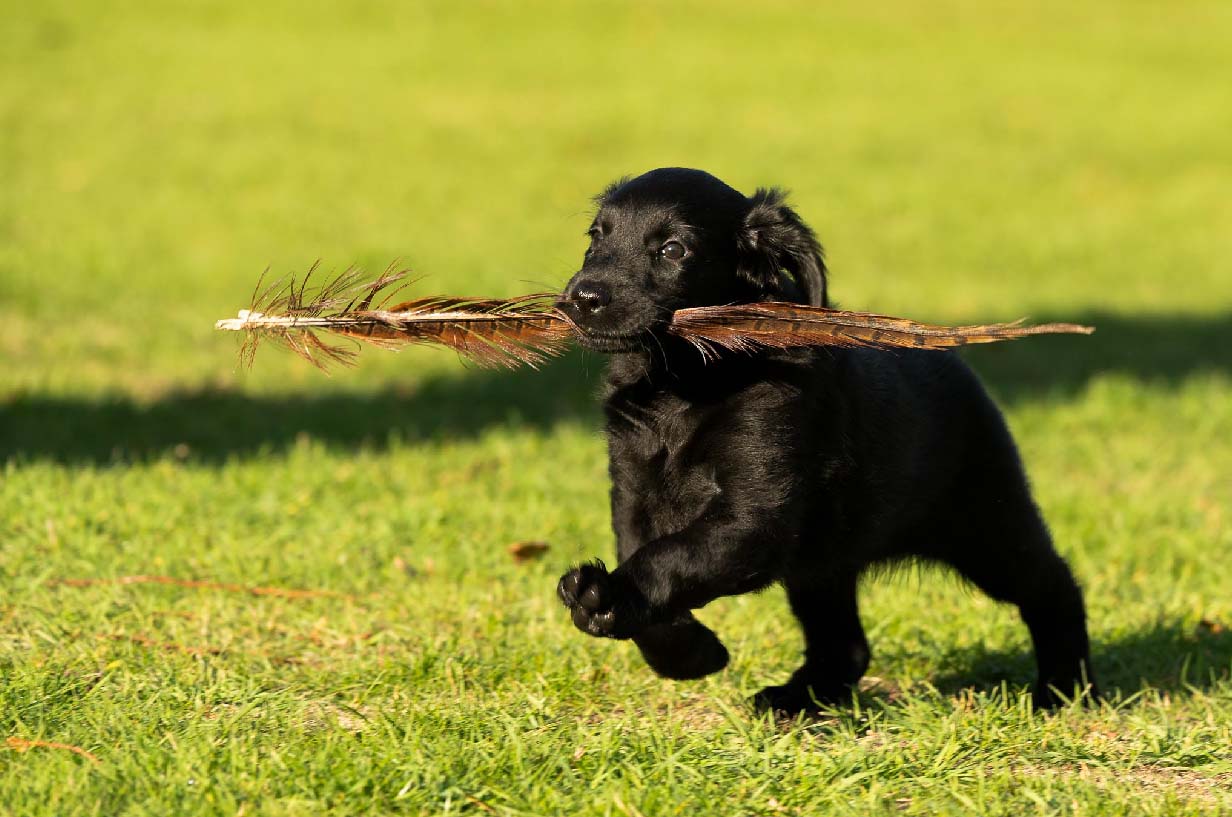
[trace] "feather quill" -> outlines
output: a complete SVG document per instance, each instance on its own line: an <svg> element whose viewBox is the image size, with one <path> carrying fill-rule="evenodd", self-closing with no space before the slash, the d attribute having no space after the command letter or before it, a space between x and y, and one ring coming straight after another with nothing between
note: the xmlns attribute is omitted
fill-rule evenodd
<svg viewBox="0 0 1232 817"><path fill-rule="evenodd" d="M323 341L322 332L391 349L414 344L442 345L483 366L535 366L562 352L571 336L583 332L556 305L558 294L540 293L502 300L434 295L389 305L409 273L390 269L374 281L363 283L361 273L352 269L314 289L309 286L315 267L301 280L287 277L265 287L259 282L249 309L241 310L237 318L217 321L216 328L247 333L240 354L242 364L250 366L261 339L272 339L324 370L331 363L352 364L357 348ZM739 352L807 346L937 349L1010 340L1041 334L1090 334L1094 328L1064 322L1029 326L1022 321L953 327L933 325L896 317L787 303L769 302L679 309L674 313L666 331L691 343L708 360L727 350Z"/></svg>

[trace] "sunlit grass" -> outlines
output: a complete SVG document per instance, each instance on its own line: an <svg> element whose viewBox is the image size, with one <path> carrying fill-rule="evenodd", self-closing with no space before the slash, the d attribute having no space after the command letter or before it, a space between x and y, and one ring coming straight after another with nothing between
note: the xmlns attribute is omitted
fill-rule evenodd
<svg viewBox="0 0 1232 817"><path fill-rule="evenodd" d="M1232 534L1229 477L1232 472L1232 114L1222 76L1232 20L1225 3L1038 4L1013 10L978 4L635 3L85 4L59 1L6 8L0 48L0 738L73 744L99 757L0 741L0 812L19 814L217 813L798 814L1190 814L1232 809ZM538 374L476 371L443 351L365 352L358 368L326 377L292 357L264 349L250 373L236 369L234 341L211 326L246 304L259 273L404 262L424 276L419 291L503 296L560 285L580 261L590 196L614 177L672 163L708 168L742 189L781 183L826 243L841 304L929 320L1074 319L1097 324L1093 338L1045 338L980 350L970 356L1006 409L1054 536L1086 588L1097 669L1111 694L1107 706L1043 716L1024 707L1033 659L1017 616L944 576L909 571L868 586L863 605L876 679L854 709L809 723L756 718L743 699L793 670L801 645L780 591L717 602L700 613L733 650L728 671L692 685L657 680L628 645L586 639L570 627L552 592L567 564L610 552L604 448L593 398L603 360L575 353ZM149 574L239 587L71 583ZM506 547L524 539L551 543L543 559L517 565ZM329 591L301 598L246 592L243 587Z"/></svg>

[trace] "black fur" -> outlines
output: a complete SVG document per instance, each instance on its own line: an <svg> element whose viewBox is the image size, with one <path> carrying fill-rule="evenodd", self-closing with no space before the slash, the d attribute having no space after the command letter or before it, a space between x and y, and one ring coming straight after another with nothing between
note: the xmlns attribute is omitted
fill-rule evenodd
<svg viewBox="0 0 1232 817"><path fill-rule="evenodd" d="M1014 443L999 412L967 366L946 352L809 349L726 355L706 363L695 349L662 331L673 309L769 299L826 304L826 271L815 235L772 189L747 197L702 171L672 168L617 182L601 195L584 263L560 301L585 333L584 346L612 354L605 391L613 521L620 565L610 572L598 561L563 576L557 590L578 628L591 635L634 640L655 672L670 678L697 678L725 667L729 654L716 636L690 613L717 598L782 583L806 637L805 661L786 684L763 689L754 700L763 707L795 712L848 698L871 656L857 612L857 580L870 568L912 558L947 564L995 599L1017 605L1034 641L1039 671L1035 700L1045 706L1086 687L1093 695L1082 595L1033 502Z"/></svg>

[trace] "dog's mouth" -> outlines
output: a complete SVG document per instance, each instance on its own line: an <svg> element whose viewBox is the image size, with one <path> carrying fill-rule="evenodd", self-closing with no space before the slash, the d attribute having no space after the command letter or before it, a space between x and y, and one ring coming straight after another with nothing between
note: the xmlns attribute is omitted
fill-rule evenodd
<svg viewBox="0 0 1232 817"><path fill-rule="evenodd" d="M654 322L642 325L633 320L631 327L627 325L611 328L612 318L604 312L601 317L589 314L589 310L578 309L578 303L563 296L556 301L557 312L571 324L576 342L585 349L608 354L639 351L647 348L652 339L651 335L657 327Z"/></svg>
<svg viewBox="0 0 1232 817"><path fill-rule="evenodd" d="M574 325L577 331L575 336L579 345L588 350L607 354L637 351L646 348L646 332L620 333L594 332Z"/></svg>

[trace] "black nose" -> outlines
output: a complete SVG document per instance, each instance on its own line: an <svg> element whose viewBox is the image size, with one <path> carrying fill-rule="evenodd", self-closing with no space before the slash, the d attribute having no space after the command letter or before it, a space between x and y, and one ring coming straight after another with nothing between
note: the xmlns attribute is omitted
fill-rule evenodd
<svg viewBox="0 0 1232 817"><path fill-rule="evenodd" d="M576 284L569 296L568 301L581 315L588 316L600 310L611 302L611 291L606 285L596 281L581 281Z"/></svg>

